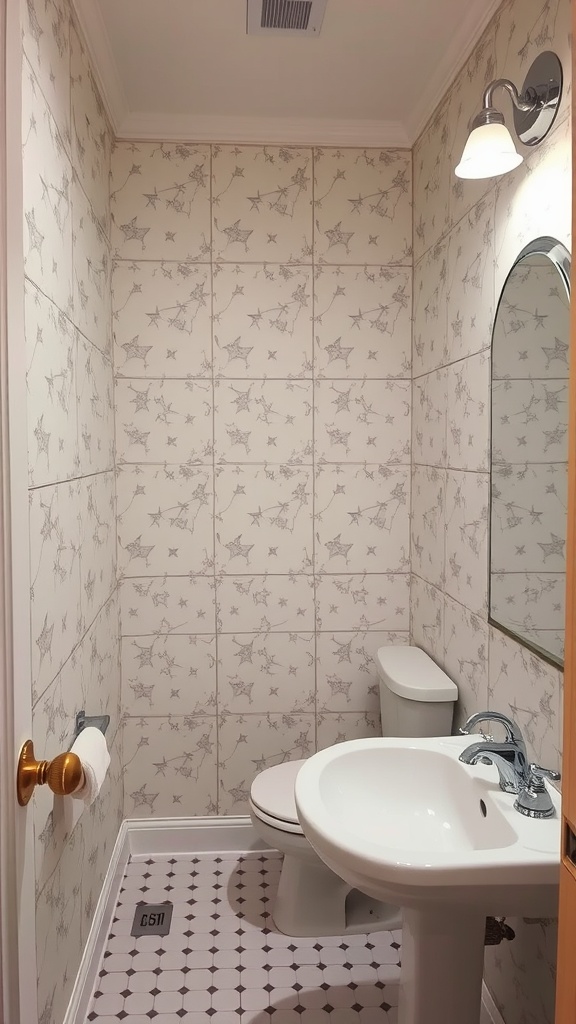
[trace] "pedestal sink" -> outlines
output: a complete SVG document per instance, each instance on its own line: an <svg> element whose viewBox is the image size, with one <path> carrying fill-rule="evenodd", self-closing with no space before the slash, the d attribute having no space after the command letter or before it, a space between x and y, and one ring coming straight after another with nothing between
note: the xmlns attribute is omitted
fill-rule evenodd
<svg viewBox="0 0 576 1024"><path fill-rule="evenodd" d="M485 918L490 915L556 916L560 859L560 797L552 790L556 816L542 821L526 817L514 810L514 797L499 790L497 770L491 765L468 766L457 759L471 740L471 736L424 739L380 738L350 741L326 749L308 759L297 776L295 792L299 817L305 834L323 861L347 882L372 897L403 907L403 937L399 1024L479 1024L484 946Z"/></svg>

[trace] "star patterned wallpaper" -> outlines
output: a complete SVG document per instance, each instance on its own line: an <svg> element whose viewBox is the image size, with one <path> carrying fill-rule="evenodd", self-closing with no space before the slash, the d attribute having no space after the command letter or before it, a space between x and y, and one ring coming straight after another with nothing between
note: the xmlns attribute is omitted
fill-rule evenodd
<svg viewBox="0 0 576 1024"><path fill-rule="evenodd" d="M245 814L250 783L257 772L283 760L303 757L337 740L379 731L378 685L372 657L380 644L408 643L411 375L411 154L406 151L116 143L112 159L113 320L116 387L118 530L122 643L126 815Z"/></svg>
<svg viewBox="0 0 576 1024"><path fill-rule="evenodd" d="M122 816L122 770L120 716L119 606L116 575L113 378L111 340L111 260L109 174L112 136L91 73L90 63L67 0L29 0L23 9L23 152L26 358L27 362L30 547L30 612L32 667L33 737L37 756L51 758L71 746L77 710L112 716L108 739L113 762L100 796L71 832L64 800L52 796L47 786L36 791L28 813L33 815L36 886L36 946L38 977L38 1011L41 1024L61 1024Z"/></svg>
<svg viewBox="0 0 576 1024"><path fill-rule="evenodd" d="M380 729L373 655L382 643L418 643L431 654L460 685L459 718L488 705L509 712L521 722L536 761L554 767L560 762L561 674L487 624L489 342L496 297L519 250L542 233L569 243L569 0L504 0L412 151L114 143L69 0L27 0L24 15L23 117L30 500L32 698L36 747L50 758L70 743L75 711L110 712L111 771L101 797L70 834L62 806L41 789L34 805L40 1024L61 1024L121 816L243 813L252 776L270 764ZM451 174L484 84L499 74L520 81L536 50L557 49L566 75L563 110L551 136L518 170L495 182L460 182ZM547 921L516 921L517 942L487 950L485 976L507 1024L540 1024L553 1021L555 931Z"/></svg>
<svg viewBox="0 0 576 1024"><path fill-rule="evenodd" d="M458 684L457 725L473 712L490 707L511 715L520 723L528 742L530 759L552 768L560 767L562 674L488 624L488 571L490 364L491 331L498 295L516 258L527 242L544 235L555 237L570 250L571 171L570 166L570 5L568 0L506 0L493 18L414 147L414 292L411 567L411 634L415 643L427 650ZM549 137L516 170L500 178L467 182L452 173L464 146L468 124L489 81L502 76L520 84L536 54L543 49L556 50L565 69L564 91L559 117ZM556 931L554 922L515 920L516 941L486 949L485 979L507 1024L553 1024L554 1014L555 953ZM527 493L521 502L531 508ZM501 364L498 373L510 372Z"/></svg>

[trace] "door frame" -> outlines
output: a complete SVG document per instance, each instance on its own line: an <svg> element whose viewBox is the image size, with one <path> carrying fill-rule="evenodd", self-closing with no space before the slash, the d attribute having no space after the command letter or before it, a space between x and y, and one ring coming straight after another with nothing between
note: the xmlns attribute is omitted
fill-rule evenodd
<svg viewBox="0 0 576 1024"><path fill-rule="evenodd" d="M22 0L0 0L0 916L0 1003L3 1024L34 1024L38 1023L35 916L35 877L33 815L17 805L15 790L15 768L21 743L31 735L32 717L30 621L26 387L26 357L24 327L23 180L22 147Z"/></svg>

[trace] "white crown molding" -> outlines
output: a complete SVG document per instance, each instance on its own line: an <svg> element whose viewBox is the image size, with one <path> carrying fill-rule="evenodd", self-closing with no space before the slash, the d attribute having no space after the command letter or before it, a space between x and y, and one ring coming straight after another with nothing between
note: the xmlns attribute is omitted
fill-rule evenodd
<svg viewBox="0 0 576 1024"><path fill-rule="evenodd" d="M94 75L109 117L113 131L117 134L118 127L127 116L129 110L128 103L99 4L94 0L73 0L73 4L93 66Z"/></svg>
<svg viewBox="0 0 576 1024"><path fill-rule="evenodd" d="M426 88L422 89L420 101L405 122L353 119L240 117L221 115L201 115L131 112L99 4L94 0L72 0L94 67L94 73L117 139L140 141L189 141L208 143L268 144L411 148L414 144L499 6L502 0L491 0L488 6L479 11L478 5L471 5L459 29L452 35L450 44Z"/></svg>
<svg viewBox="0 0 576 1024"><path fill-rule="evenodd" d="M117 126L117 137L122 140L157 141L193 141L199 143L222 143L378 147L409 148L410 141L402 124L398 122L281 117L277 118L226 116L130 113Z"/></svg>
<svg viewBox="0 0 576 1024"><path fill-rule="evenodd" d="M406 120L406 133L410 141L410 146L414 145L446 92L465 63L482 34L501 4L503 0L492 0L486 9L479 12L477 8L470 8L459 29L452 35L450 44L443 57L439 62L426 89L422 90L422 98ZM479 103L483 97L479 96Z"/></svg>

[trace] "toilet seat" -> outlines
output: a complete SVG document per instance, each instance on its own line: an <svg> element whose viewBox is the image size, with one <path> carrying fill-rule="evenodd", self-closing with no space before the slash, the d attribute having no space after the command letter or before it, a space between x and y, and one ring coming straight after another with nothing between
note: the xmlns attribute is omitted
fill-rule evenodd
<svg viewBox="0 0 576 1024"><path fill-rule="evenodd" d="M288 833L304 836L298 817L294 795L295 780L301 766L305 763L304 758L300 760L285 762L271 767L260 773L253 781L250 792L250 801L251 809L258 818L272 827Z"/></svg>

